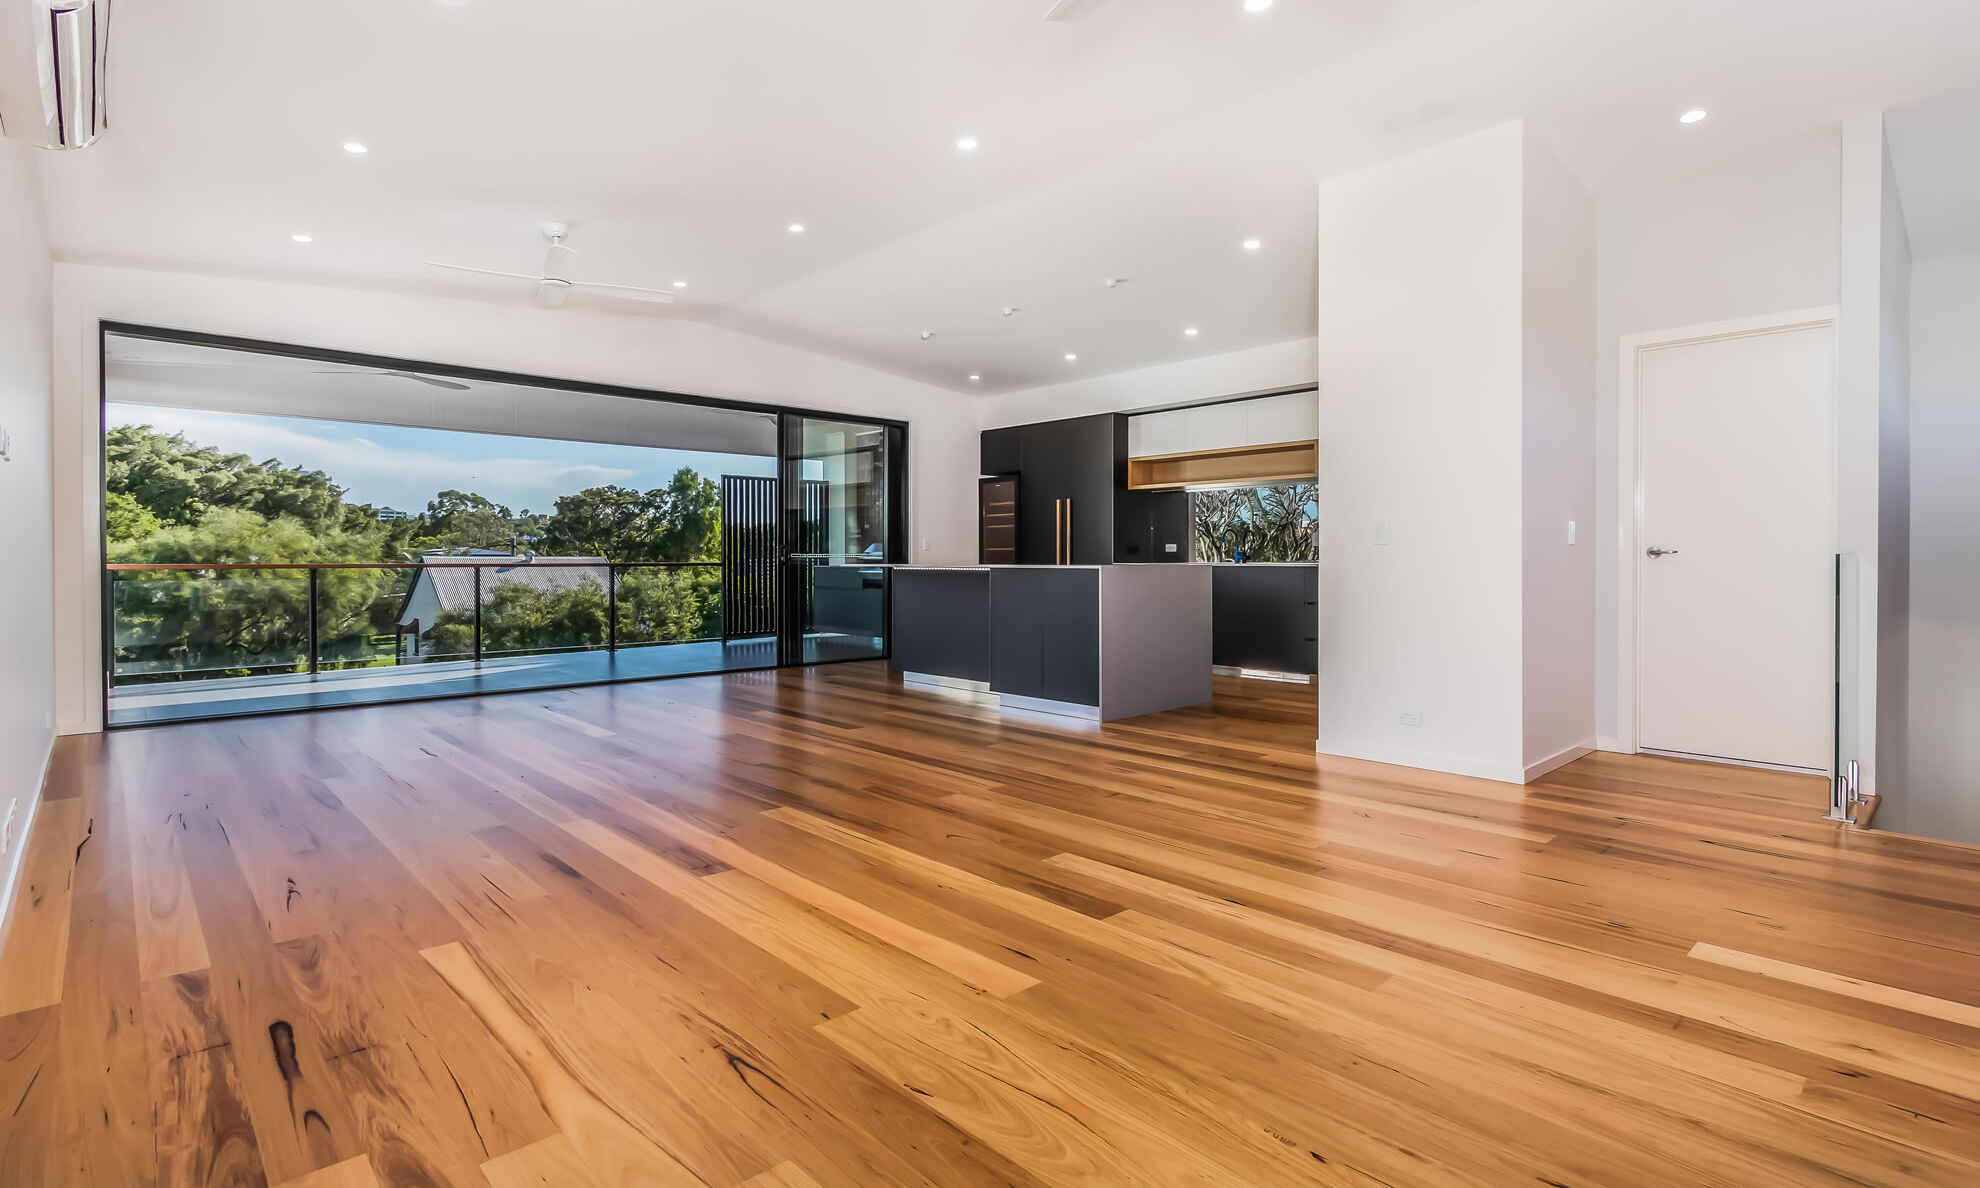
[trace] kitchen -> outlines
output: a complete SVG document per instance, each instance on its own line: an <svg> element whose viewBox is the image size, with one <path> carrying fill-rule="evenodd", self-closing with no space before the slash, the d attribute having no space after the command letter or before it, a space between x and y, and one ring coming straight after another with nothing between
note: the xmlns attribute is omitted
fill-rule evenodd
<svg viewBox="0 0 1980 1188"><path fill-rule="evenodd" d="M891 662L906 681L995 694L1007 706L1103 721L1209 702L1216 673L1307 683L1317 667L1317 394L1309 389L1134 413L1109 413L987 429L981 434L977 566L902 566L893 574Z"/></svg>

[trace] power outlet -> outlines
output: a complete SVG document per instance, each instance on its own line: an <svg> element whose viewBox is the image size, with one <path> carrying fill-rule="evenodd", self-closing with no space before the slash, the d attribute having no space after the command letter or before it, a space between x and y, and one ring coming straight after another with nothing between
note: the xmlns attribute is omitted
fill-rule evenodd
<svg viewBox="0 0 1980 1188"><path fill-rule="evenodd" d="M1403 710L1397 716L1397 724L1406 727L1421 727L1423 723L1422 710Z"/></svg>
<svg viewBox="0 0 1980 1188"><path fill-rule="evenodd" d="M11 853L15 823L19 807L19 798L10 798L3 822L0 822L0 857Z"/></svg>

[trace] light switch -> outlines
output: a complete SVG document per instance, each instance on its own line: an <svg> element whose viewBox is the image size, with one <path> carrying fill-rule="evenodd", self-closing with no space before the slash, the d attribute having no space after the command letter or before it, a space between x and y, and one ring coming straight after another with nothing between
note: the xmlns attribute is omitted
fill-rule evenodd
<svg viewBox="0 0 1980 1188"><path fill-rule="evenodd" d="M1390 524L1385 521L1378 521L1374 527L1374 544L1378 546L1387 546L1390 542Z"/></svg>
<svg viewBox="0 0 1980 1188"><path fill-rule="evenodd" d="M1576 521L1570 520L1567 526L1567 542L1571 547L1577 543L1577 525Z"/></svg>

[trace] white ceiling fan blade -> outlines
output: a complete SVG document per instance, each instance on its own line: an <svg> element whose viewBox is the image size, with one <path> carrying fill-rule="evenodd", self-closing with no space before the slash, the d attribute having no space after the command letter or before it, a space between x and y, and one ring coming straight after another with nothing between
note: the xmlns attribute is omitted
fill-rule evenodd
<svg viewBox="0 0 1980 1188"><path fill-rule="evenodd" d="M387 370L378 374L415 381L426 385L453 391L472 391L470 385L402 370Z"/></svg>
<svg viewBox="0 0 1980 1188"><path fill-rule="evenodd" d="M1064 22L1070 20L1075 10L1097 2L1097 0L1054 0L1050 8L1046 13L1043 19L1049 22Z"/></svg>
<svg viewBox="0 0 1980 1188"><path fill-rule="evenodd" d="M540 282L543 278L537 276L465 266L429 260L425 262L428 266L450 270L534 282Z"/></svg>
<svg viewBox="0 0 1980 1188"><path fill-rule="evenodd" d="M673 303L677 297L672 292L636 286L621 285L599 282L575 281L570 283L581 288L609 290L639 295L640 299L647 300L657 303Z"/></svg>
<svg viewBox="0 0 1980 1188"><path fill-rule="evenodd" d="M558 308L564 305L573 283L559 278L540 278L535 295L535 302L542 308Z"/></svg>
<svg viewBox="0 0 1980 1188"><path fill-rule="evenodd" d="M471 391L470 385L457 383L403 370L359 369L348 367L316 368L310 370L310 374L337 375L379 375L410 380L431 386L460 391Z"/></svg>

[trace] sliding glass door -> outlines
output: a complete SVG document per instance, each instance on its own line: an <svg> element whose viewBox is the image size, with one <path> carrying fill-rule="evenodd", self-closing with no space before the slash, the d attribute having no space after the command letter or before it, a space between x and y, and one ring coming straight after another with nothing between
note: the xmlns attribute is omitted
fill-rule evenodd
<svg viewBox="0 0 1980 1188"><path fill-rule="evenodd" d="M548 688L887 655L888 563L905 560L905 426L780 409L106 323L101 337L104 401L102 582L105 722L118 726Z"/></svg>
<svg viewBox="0 0 1980 1188"><path fill-rule="evenodd" d="M780 639L780 659L783 664L806 664L886 656L890 564L906 556L901 508L903 431L897 426L787 414L783 419L784 578L784 630Z"/></svg>

